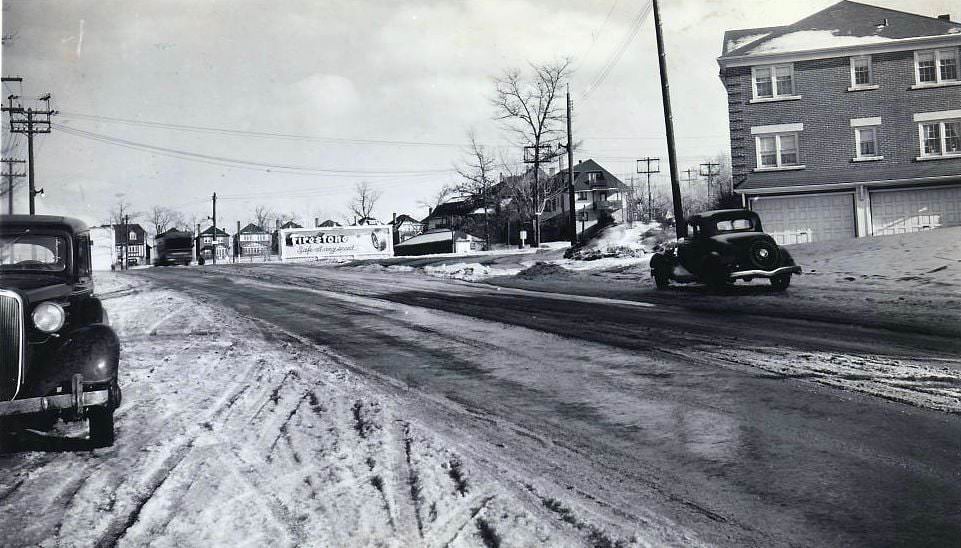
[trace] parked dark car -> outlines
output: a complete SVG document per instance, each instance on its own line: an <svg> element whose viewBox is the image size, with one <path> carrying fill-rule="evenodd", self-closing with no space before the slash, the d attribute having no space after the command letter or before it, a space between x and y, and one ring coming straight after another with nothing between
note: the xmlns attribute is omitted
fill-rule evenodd
<svg viewBox="0 0 961 548"><path fill-rule="evenodd" d="M651 259L651 274L657 287L661 289L668 287L671 280L684 283L702 282L716 288L733 283L737 280L751 281L756 278L767 278L775 289L784 290L790 285L792 274L801 274L801 268L796 264L788 251L780 247L771 236L763 232L761 220L755 212L744 209L710 211L691 216L687 221L688 236L677 242L658 251Z"/></svg>
<svg viewBox="0 0 961 548"><path fill-rule="evenodd" d="M91 268L91 242L87 225L76 219L53 216L0 215L0 430L9 432L24 428L48 430L60 419L67 421L88 420L91 444L108 447L114 440L114 411L121 401L118 373L120 345L99 299L95 296Z"/></svg>

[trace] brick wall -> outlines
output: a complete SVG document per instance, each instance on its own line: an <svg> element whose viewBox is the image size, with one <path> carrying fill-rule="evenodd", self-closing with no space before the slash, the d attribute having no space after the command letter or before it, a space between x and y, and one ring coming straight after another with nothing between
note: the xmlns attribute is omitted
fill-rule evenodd
<svg viewBox="0 0 961 548"><path fill-rule="evenodd" d="M919 140L917 123L912 120L915 113L961 109L961 86L911 90L915 82L913 51L873 54L874 82L880 89L850 92L850 62L848 57L794 62L795 92L802 100L752 103L751 67L728 68L722 71L721 77L728 91L733 175L740 188L757 188L956 175L961 176L961 158L919 162ZM800 160L807 169L795 171L755 173L756 161L755 138L750 132L752 126L783 124L804 123L799 142ZM852 118L882 117L882 124L878 132L878 149L884 160L871 162L852 162L855 152L854 129L849 126Z"/></svg>

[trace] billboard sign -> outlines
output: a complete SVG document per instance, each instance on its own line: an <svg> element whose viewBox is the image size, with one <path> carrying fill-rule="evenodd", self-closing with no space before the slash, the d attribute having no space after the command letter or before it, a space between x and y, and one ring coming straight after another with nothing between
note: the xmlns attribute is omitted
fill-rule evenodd
<svg viewBox="0 0 961 548"><path fill-rule="evenodd" d="M302 229L281 229L280 247L282 261L335 259L344 258L380 258L393 256L392 228L386 225L364 225L360 226Z"/></svg>

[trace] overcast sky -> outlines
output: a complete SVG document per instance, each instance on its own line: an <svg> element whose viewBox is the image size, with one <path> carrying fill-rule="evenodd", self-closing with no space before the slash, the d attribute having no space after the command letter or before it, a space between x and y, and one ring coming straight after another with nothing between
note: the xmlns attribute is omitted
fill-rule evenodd
<svg viewBox="0 0 961 548"><path fill-rule="evenodd" d="M574 61L575 140L584 140L576 159L593 158L629 183L635 157L660 156L667 171L652 15L647 17L631 42L632 23L647 3L642 0L325 1L100 0L94 1L4 0L2 70L4 76L23 76L23 85L5 84L4 97L15 92L29 98L52 92L57 123L86 132L83 137L60 130L36 138L36 178L47 194L38 200L38 212L74 215L99 224L121 197L143 212L155 205L174 207L188 216L209 215L211 192L218 192L218 225L233 229L235 221L248 222L257 204L292 213L305 220L315 217L343 219L355 182L365 180L384 193L374 215L388 222L392 212L424 217L427 211L417 204L457 177L450 171L461 156L468 129L512 160L521 155L491 116L492 78L506 68L570 56ZM728 149L726 100L716 64L724 30L788 24L834 3L830 0L663 0L662 7L681 170ZM946 13L961 21L961 0L874 0L874 4L931 16ZM117 121L136 121L275 134L271 136L189 130ZM309 173L227 163L209 157L263 164L314 168ZM590 94L584 94L613 59L618 61ZM165 154L138 150L131 143L171 150ZM203 161L186 160L180 152L207 156ZM13 143L4 122L3 144ZM20 191L18 209L25 208L25 191ZM27 155L22 136L17 148Z"/></svg>

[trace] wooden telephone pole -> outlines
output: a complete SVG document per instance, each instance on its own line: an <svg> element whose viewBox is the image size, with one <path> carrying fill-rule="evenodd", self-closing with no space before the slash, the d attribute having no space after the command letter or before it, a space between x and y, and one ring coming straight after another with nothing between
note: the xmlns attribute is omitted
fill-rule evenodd
<svg viewBox="0 0 961 548"><path fill-rule="evenodd" d="M671 179L676 235L678 239L686 237L687 231L683 213L677 163L677 159L669 88L667 67L659 5L659 0L652 0L654 16L659 65L660 78L662 86L662 96L668 151L668 155Z"/></svg>
<svg viewBox="0 0 961 548"><path fill-rule="evenodd" d="M0 175L2 175L6 181L6 189L8 204L8 214L14 214L14 193L15 179L23 178L27 175L22 172L15 173L13 170L15 164L25 164L24 160L4 158L0 161L1 163L5 164L6 168Z"/></svg>
<svg viewBox="0 0 961 548"><path fill-rule="evenodd" d="M27 135L28 151L28 160L27 158L29 193L29 215L35 215L35 198L37 194L42 194L44 189L36 190L35 177L34 146L34 135L51 133L51 117L58 113L50 108L50 93L36 99L44 103L44 108L36 110L32 107L24 108L21 103L14 103L18 96L12 95L8 96L8 106L3 107L1 111L9 113L10 132Z"/></svg>

